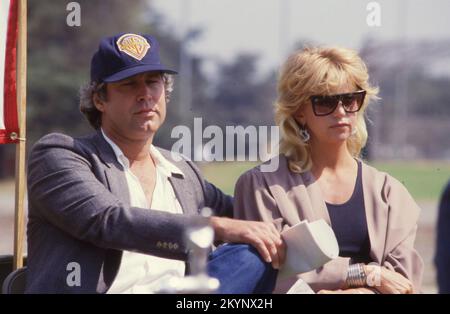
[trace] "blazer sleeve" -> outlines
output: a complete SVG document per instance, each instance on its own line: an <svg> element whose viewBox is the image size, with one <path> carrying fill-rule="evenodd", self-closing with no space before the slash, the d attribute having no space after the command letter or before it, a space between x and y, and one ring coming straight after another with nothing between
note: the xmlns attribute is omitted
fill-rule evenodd
<svg viewBox="0 0 450 314"><path fill-rule="evenodd" d="M69 234L76 239L89 242L99 247L140 252L162 257L178 259L187 259L187 251L182 238L186 226L192 223L194 216L168 213L160 211L127 206L106 188L103 183L99 181L94 173L88 156L79 145L75 144L73 139L66 136L53 134L44 138L34 146L28 161L28 197L31 210L30 214ZM159 241L178 243L178 247L171 250L163 250L157 245Z"/></svg>
<svg viewBox="0 0 450 314"><path fill-rule="evenodd" d="M200 171L197 167L192 161L186 160L195 173L203 189L204 199L204 205L211 208L215 216L221 216L232 217L233 213L233 197L230 196L224 193L218 188L213 184L205 180Z"/></svg>
<svg viewBox="0 0 450 314"><path fill-rule="evenodd" d="M414 288L414 292L419 293L421 290L421 285L423 273L423 261L414 247L414 243L418 226L418 221L420 209L407 190L402 184L392 177L388 177L384 192L384 196L388 205L388 222L386 238L386 243L383 266L389 269L397 272L409 279L412 283Z"/></svg>

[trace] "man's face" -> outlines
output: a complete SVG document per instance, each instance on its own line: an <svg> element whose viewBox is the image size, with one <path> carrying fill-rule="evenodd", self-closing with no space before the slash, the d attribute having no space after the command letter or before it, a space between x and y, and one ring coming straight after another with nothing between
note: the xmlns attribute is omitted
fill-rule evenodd
<svg viewBox="0 0 450 314"><path fill-rule="evenodd" d="M166 114L166 107L164 81L161 73L157 72L147 72L130 77L121 81L106 84L106 100L96 101L96 108L102 112L102 128L117 135L133 140L144 140L154 135L164 121Z"/></svg>

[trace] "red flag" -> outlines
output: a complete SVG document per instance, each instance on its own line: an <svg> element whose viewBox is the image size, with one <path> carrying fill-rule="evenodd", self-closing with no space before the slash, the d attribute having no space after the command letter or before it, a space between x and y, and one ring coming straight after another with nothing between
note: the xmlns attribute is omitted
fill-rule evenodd
<svg viewBox="0 0 450 314"><path fill-rule="evenodd" d="M19 132L17 110L17 102L16 71L18 29L18 0L1 0L0 3L0 95L3 94L3 97L0 96L0 144L11 143L16 143Z"/></svg>

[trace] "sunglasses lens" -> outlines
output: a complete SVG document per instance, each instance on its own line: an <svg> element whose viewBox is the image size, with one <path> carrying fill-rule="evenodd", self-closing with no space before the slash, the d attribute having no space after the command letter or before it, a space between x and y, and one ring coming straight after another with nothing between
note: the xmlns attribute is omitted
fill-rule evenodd
<svg viewBox="0 0 450 314"><path fill-rule="evenodd" d="M356 94L351 94L343 95L342 100L342 102L344 107L347 112L355 112L359 110L361 106L363 101L364 95L363 93L354 93Z"/></svg>
<svg viewBox="0 0 450 314"><path fill-rule="evenodd" d="M315 113L318 115L326 115L332 112L333 112L337 105L338 101L338 99L332 97L326 96L322 96L315 101L314 105L315 109Z"/></svg>
<svg viewBox="0 0 450 314"><path fill-rule="evenodd" d="M350 113L359 111L363 103L365 96L365 91L360 91L358 92L350 93L346 94L332 95L321 95L311 96L311 100L313 107L314 113L319 116L327 115L332 113L336 108L341 101L346 112Z"/></svg>

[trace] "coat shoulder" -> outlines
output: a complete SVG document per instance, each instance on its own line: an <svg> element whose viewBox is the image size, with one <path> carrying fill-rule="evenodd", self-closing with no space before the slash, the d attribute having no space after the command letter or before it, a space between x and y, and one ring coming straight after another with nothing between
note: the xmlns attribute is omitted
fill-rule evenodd
<svg viewBox="0 0 450 314"><path fill-rule="evenodd" d="M363 167L365 174L365 176L369 182L374 182L377 188L382 190L383 194L387 196L391 190L398 192L405 193L409 193L403 182L402 182L388 173L377 169L376 168L365 163L363 163Z"/></svg>
<svg viewBox="0 0 450 314"><path fill-rule="evenodd" d="M92 134L82 137L72 137L68 135L61 133L51 133L44 136L40 139L34 144L33 149L38 148L47 147L76 148L82 146L92 146L95 138L98 134Z"/></svg>
<svg viewBox="0 0 450 314"><path fill-rule="evenodd" d="M253 183L258 183L258 185L272 186L274 185L289 186L289 183L294 181L298 184L304 184L308 179L308 175L304 174L294 173L289 169L286 157L283 155L279 155L257 166L250 169L245 172L240 176L238 181L241 184Z"/></svg>

